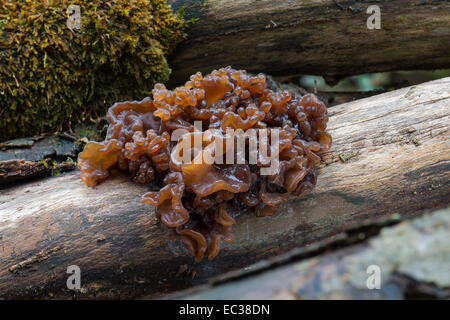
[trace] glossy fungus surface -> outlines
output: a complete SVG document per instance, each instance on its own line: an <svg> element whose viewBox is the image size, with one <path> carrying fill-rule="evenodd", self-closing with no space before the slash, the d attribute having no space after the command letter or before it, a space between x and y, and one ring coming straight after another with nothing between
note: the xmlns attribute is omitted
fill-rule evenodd
<svg viewBox="0 0 450 320"><path fill-rule="evenodd" d="M233 241L232 227L235 222L233 214L246 208L252 208L258 217L276 214L278 206L284 202L303 195L313 188L317 179L317 166L321 160L320 154L330 149L332 137L325 131L328 119L326 106L313 93L299 97L289 91L277 92L268 89L264 75L250 76L243 70L237 70L227 67L212 72L204 77L200 72L191 76L184 86L171 91L161 84L154 85L153 98L147 98L139 102L116 103L108 111L109 126L105 142L89 142L79 156L78 165L81 171L81 178L88 186L94 186L108 177L115 168L128 172L136 182L150 184L160 191L150 191L143 195L141 201L146 204L157 206L157 215L163 224L174 230L198 262L205 257L212 259L219 253L221 241ZM251 129L263 129L270 133L274 129L279 131L278 148L274 149L272 139L251 141L251 137L244 138L244 148L236 148L236 137L227 135L230 129L247 131ZM263 175L261 170L268 165L256 155L257 162L250 161L249 145L253 142L260 148L271 150L271 156L277 156L277 170L268 175ZM234 159L232 163L225 161L205 162L207 156L217 159ZM180 157L186 153L190 155L190 162L181 162ZM197 138L201 140L200 149L191 143ZM193 125L200 120L201 131ZM174 137L182 129L184 134Z"/></svg>

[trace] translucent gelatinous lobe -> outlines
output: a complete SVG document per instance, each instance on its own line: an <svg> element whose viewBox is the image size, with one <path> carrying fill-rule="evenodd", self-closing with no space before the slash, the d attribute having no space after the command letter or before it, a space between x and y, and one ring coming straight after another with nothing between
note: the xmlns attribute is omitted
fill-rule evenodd
<svg viewBox="0 0 450 320"><path fill-rule="evenodd" d="M81 178L83 182L89 186L95 186L100 181L106 179L109 175L109 169L113 167L118 161L122 146L121 142L115 139L114 139L103 142L104 143L91 142L87 144L82 153L80 153L78 160L78 166L81 172Z"/></svg>
<svg viewBox="0 0 450 320"><path fill-rule="evenodd" d="M231 229L235 221L229 212L251 206L258 217L276 214L278 206L292 198L300 196L314 187L317 180L316 166L321 161L320 154L329 150L332 140L326 129L328 119L326 106L312 93L298 98L291 91L275 92L267 88L265 75L250 76L243 70L237 70L227 67L212 72L204 77L199 73L192 75L184 86L172 91L157 83L152 91L153 97L140 101L117 103L108 110L109 127L105 141L88 143L78 160L82 180L91 187L108 177L112 169L117 168L129 172L135 181L159 187L159 191L150 191L143 195L141 201L147 204L158 206L157 213L163 224L173 229L198 262L205 257L212 259L219 253L221 241L234 241ZM251 143L266 150L278 150L278 170L272 175L261 175L261 168L268 166L260 155L256 154L257 163L250 161L249 152L227 147L231 138L226 135L228 129L256 129L279 130L279 147L273 149L271 138L263 141L251 141L247 136L243 142L246 151ZM176 141L171 141L171 135L177 128L187 131ZM194 121L201 121L204 133L194 130ZM222 160L230 158L242 160L230 164ZM200 146L193 143L200 136ZM185 156L191 163L180 161ZM235 146L238 140L231 140Z"/></svg>

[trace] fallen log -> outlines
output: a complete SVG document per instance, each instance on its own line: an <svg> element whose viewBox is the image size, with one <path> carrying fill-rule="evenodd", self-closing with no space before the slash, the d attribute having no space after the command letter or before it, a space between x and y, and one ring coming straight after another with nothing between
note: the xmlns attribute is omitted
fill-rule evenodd
<svg viewBox="0 0 450 320"><path fill-rule="evenodd" d="M450 207L399 224L392 227L384 227L380 233L367 239L361 243L308 258L302 258L306 252L295 249L286 254L284 261L275 261L262 267L254 266L251 271L221 277L220 284L212 282L210 284L181 292L168 298L201 300L266 299L426 299L450 299L450 246Z"/></svg>
<svg viewBox="0 0 450 320"><path fill-rule="evenodd" d="M236 238L233 243L224 245L219 255L213 260L195 264L180 242L161 229L156 217L154 208L139 203L140 197L149 187L133 183L125 176L112 177L95 188L88 188L80 181L78 172L65 173L59 176L2 190L0 197L0 298L93 298L128 298L140 296L157 297L204 282L213 276L250 265L266 258L337 235L360 224L373 222L397 213L405 217L419 215L423 210L447 207L450 194L450 145L448 126L450 122L450 77L386 93L330 108L329 130L334 140L332 148L324 157L316 188L309 196L286 204L276 217L256 218L252 212L242 212L237 217L233 232ZM67 267L77 265L81 271L81 291L67 290Z"/></svg>
<svg viewBox="0 0 450 320"><path fill-rule="evenodd" d="M75 169L75 162L70 161L59 163L50 159L45 159L40 161L11 160L4 161L0 161L0 187L28 180L50 176L57 176L64 172L70 171Z"/></svg>
<svg viewBox="0 0 450 320"><path fill-rule="evenodd" d="M448 55L448 44L450 40L450 30L448 26L448 17L450 13L450 2L443 0L428 1L416 0L348 1L342 0L287 1L281 0L254 1L250 0L229 1L171 0L174 9L185 8L187 21L192 18L199 20L187 29L188 39L179 46L169 61L172 69L171 84L180 85L192 74L198 71L206 73L213 69L228 65L257 73L263 72L276 76L293 76L305 74L323 75L329 84L346 76L365 73L412 69L434 69L450 67L450 55ZM366 11L371 4L380 7L381 29L369 29L366 22L370 16Z"/></svg>

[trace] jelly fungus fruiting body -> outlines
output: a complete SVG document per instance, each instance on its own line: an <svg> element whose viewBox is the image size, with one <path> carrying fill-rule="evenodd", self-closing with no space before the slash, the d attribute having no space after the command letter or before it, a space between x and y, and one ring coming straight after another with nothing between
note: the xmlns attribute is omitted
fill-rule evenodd
<svg viewBox="0 0 450 320"><path fill-rule="evenodd" d="M257 216L274 215L282 202L302 195L313 188L317 179L317 166L321 160L320 154L329 150L332 140L326 129L328 119L326 105L311 93L299 98L289 91L277 92L268 89L264 75L250 76L243 70L237 70L227 67L212 72L204 77L201 73L193 74L184 86L171 91L161 84L156 84L152 92L154 99L148 98L141 101L117 103L108 110L109 128L104 142L89 142L79 157L78 165L81 171L81 178L88 186L93 186L107 178L114 168L129 172L136 182L153 184L159 187L159 191L150 191L143 195L141 201L146 204L157 206L157 214L163 224L175 230L196 261L201 261L205 256L211 260L218 254L221 240L228 242L233 240L231 229L235 221L228 212L252 206ZM262 176L261 171L266 165L259 161L254 164L249 160L249 154L244 153L244 160L239 163L180 163L177 157L187 142L191 142L197 136L194 121L201 121L203 129L224 133L230 129L256 129L279 130L279 148L271 149L271 140L257 142L259 147L277 151L278 164L276 173ZM210 140L202 141L201 151L192 147L192 158L217 155L217 147ZM225 147L219 155L235 159L238 155L239 149ZM175 141L170 141L171 134L178 129L184 129L187 133ZM247 150L250 142L247 138L244 145ZM217 138L210 134L210 139Z"/></svg>

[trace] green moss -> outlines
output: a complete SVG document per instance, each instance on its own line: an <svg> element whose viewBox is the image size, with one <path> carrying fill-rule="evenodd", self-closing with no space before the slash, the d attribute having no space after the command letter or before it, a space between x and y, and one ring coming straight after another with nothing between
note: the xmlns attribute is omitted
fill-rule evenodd
<svg viewBox="0 0 450 320"><path fill-rule="evenodd" d="M180 15L174 13L164 0L92 0L88 1L76 0L22 0L18 1L0 0L0 140L61 129L92 115L104 114L106 109L115 101L140 99L149 95L155 83L167 81L170 73L166 57L185 36L183 29L185 23ZM69 5L78 5L81 10L81 30L72 30L67 27L67 19L72 13L67 12Z"/></svg>

